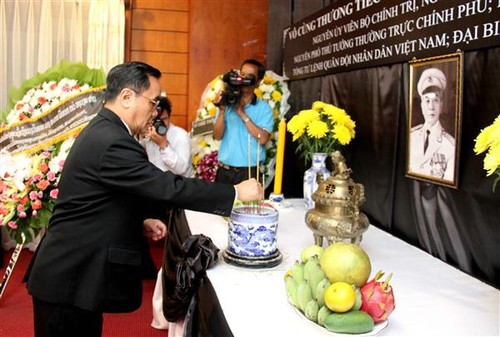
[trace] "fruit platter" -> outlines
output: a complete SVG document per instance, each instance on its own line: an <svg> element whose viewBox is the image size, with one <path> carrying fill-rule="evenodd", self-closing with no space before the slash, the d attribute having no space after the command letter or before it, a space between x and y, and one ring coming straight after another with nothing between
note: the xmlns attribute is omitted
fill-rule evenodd
<svg viewBox="0 0 500 337"><path fill-rule="evenodd" d="M389 283L393 274L388 275L383 281L384 272L378 271L370 281L371 263L365 251L359 246L353 243L335 242L325 248L316 245L308 246L301 251L300 257L287 271L284 276L286 293L289 303L304 317L315 324L333 333L340 334L350 334L362 336L374 335L387 326L389 316L395 308L395 300L392 288Z"/></svg>

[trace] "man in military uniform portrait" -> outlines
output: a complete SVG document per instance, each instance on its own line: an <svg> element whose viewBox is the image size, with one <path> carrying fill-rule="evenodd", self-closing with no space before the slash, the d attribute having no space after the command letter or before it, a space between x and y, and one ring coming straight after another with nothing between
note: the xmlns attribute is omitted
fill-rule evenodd
<svg viewBox="0 0 500 337"><path fill-rule="evenodd" d="M417 84L417 90L419 94L421 111L424 119L424 123L413 127L410 134L409 159L409 171L418 174L446 180L453 182L455 169L455 138L445 131L441 123L440 119L445 112L443 109L443 97L447 83L446 77L442 71L436 68L429 68L423 71Z"/></svg>
<svg viewBox="0 0 500 337"><path fill-rule="evenodd" d="M451 133L458 137L457 129L450 126L451 120L455 118L454 122L457 126L457 115L447 116L448 113L454 113L455 107L450 99L455 99L454 79L447 79L443 71L435 67L429 67L422 72L416 85L423 122L418 122L420 116L412 116L412 122L417 125L412 127L409 138L409 172L422 177L422 180L435 180L439 182L456 184L455 168L456 164L455 159L456 139L446 131L444 125L448 126ZM410 184L412 196L412 208L414 212L416 229L420 245L428 252L444 261L460 266L462 270L471 272L471 260L467 252L465 234L460 232L454 210L449 203L450 189L431 182L414 180ZM452 97L446 94L453 91Z"/></svg>

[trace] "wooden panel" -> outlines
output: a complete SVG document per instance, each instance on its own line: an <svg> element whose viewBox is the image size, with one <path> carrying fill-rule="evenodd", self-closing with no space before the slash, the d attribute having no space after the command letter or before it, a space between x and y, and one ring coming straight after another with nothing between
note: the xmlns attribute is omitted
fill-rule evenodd
<svg viewBox="0 0 500 337"><path fill-rule="evenodd" d="M134 17L132 23L132 29L141 29L165 31L170 31L187 32L189 24L188 17L188 12L164 11L159 10L137 9L134 12Z"/></svg>
<svg viewBox="0 0 500 337"><path fill-rule="evenodd" d="M180 127L189 132L191 128L191 126L187 124L187 117L186 115L182 116L180 116L172 114L171 117L171 119L172 123Z"/></svg>
<svg viewBox="0 0 500 337"><path fill-rule="evenodd" d="M133 6L135 10L135 8L154 9L171 10L184 11L189 11L189 0L133 0Z"/></svg>
<svg viewBox="0 0 500 337"><path fill-rule="evenodd" d="M132 51L154 51L169 52L167 51L176 52L188 52L188 34L179 32L164 32L156 31L136 30L132 31L131 47Z"/></svg>
<svg viewBox="0 0 500 337"><path fill-rule="evenodd" d="M266 40L268 16L268 0L226 0L222 1L182 0L133 0L132 23L134 25L129 37L130 43L130 59L146 62L163 71L162 85L172 99L174 123L189 130L191 122L195 119L202 92L208 83L217 75L231 68L238 68L242 60L249 58L255 58L266 64ZM187 79L175 75L188 75ZM181 92L184 85L187 89Z"/></svg>
<svg viewBox="0 0 500 337"><path fill-rule="evenodd" d="M137 51L133 51L131 54L131 60L140 60L156 67L162 71L167 73L186 74L188 73L188 53L169 53L159 52Z"/></svg>
<svg viewBox="0 0 500 337"><path fill-rule="evenodd" d="M243 60L247 58L254 58L266 64L266 43L268 12L268 0L238 0L210 1L210 5L202 1L192 0L190 10L190 29L189 87L188 91L189 123L196 118L196 112L199 107L201 95L207 84L216 76L231 68L238 68Z"/></svg>
<svg viewBox="0 0 500 337"><path fill-rule="evenodd" d="M167 94L169 98L172 103L172 114L177 115L187 115L186 110L187 105L186 104L187 96L185 95L169 94L167 91Z"/></svg>
<svg viewBox="0 0 500 337"><path fill-rule="evenodd" d="M186 75L178 74L162 73L161 82L162 87L164 91L168 94L178 94L187 95L187 84L188 76Z"/></svg>

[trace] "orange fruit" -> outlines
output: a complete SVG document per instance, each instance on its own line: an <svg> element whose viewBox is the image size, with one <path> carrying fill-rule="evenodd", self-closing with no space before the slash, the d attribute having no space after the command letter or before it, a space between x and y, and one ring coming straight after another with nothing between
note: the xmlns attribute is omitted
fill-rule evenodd
<svg viewBox="0 0 500 337"><path fill-rule="evenodd" d="M335 282L330 285L325 291L324 295L325 305L331 310L335 312L341 313L349 311L354 306L356 298L356 294L354 289L351 284L344 282Z"/></svg>

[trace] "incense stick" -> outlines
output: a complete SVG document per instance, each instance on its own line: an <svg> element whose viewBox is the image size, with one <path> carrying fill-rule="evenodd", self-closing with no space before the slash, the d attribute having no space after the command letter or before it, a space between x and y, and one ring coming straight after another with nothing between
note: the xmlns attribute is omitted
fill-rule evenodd
<svg viewBox="0 0 500 337"><path fill-rule="evenodd" d="M257 182L259 182L260 178L260 137L261 137L259 132L258 134L257 145L257 157L256 176ZM260 206L261 202L261 200L258 200L257 203L257 213L260 214L261 212Z"/></svg>
<svg viewBox="0 0 500 337"><path fill-rule="evenodd" d="M260 133L258 134L257 147L257 163L256 176L257 182L259 182L260 164Z"/></svg>
<svg viewBox="0 0 500 337"><path fill-rule="evenodd" d="M251 136L249 132L248 137L248 179L251 179Z"/></svg>

